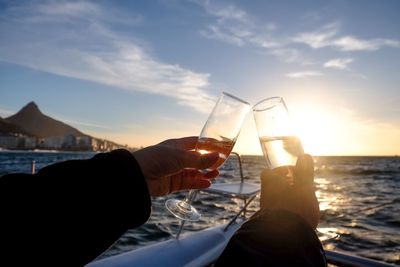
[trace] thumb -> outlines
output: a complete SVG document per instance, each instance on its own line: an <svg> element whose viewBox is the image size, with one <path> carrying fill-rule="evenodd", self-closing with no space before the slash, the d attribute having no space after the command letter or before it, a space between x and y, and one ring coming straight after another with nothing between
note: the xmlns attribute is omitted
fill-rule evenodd
<svg viewBox="0 0 400 267"><path fill-rule="evenodd" d="M314 177L314 163L313 159L310 155L306 154L304 154L298 158L295 169L294 170L294 183L296 186L305 185L309 185L313 183Z"/></svg>

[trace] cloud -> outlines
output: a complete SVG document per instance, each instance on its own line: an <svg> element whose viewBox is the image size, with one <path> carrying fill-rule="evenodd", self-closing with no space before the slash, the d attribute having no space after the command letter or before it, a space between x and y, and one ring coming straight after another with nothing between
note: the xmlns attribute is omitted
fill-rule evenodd
<svg viewBox="0 0 400 267"><path fill-rule="evenodd" d="M95 129L108 130L110 131L114 129L103 125L102 125L89 122L79 121L68 119L62 116L54 116L57 118L66 123L71 124L75 126L76 125L85 127L87 129Z"/></svg>
<svg viewBox="0 0 400 267"><path fill-rule="evenodd" d="M318 49L331 47L343 52L354 51L374 51L386 47L400 48L400 41L392 39L379 38L363 39L350 35L344 35L340 34L340 22L335 22L327 24L313 31L309 31L301 32L292 36L288 35L284 36L277 36L277 30L278 26L273 22L265 23L260 23L253 17L244 10L232 4L224 4L208 0L191 0L195 3L203 8L207 14L211 15L215 19L214 23L208 25L200 32L204 37L224 42L233 45L241 47L250 46L262 49L269 55L273 55L283 62L290 63L298 63L306 65L313 61L306 57L298 47L297 44L305 44L314 49ZM321 17L316 12L305 16L314 21L320 21ZM340 68L338 65L328 67Z"/></svg>
<svg viewBox="0 0 400 267"><path fill-rule="evenodd" d="M324 47L328 45L330 40L337 34L338 28L337 24L333 23L325 26L321 29L313 32L308 32L300 33L295 36L292 41L296 43L304 43L308 45L313 48L320 48Z"/></svg>
<svg viewBox="0 0 400 267"><path fill-rule="evenodd" d="M238 22L244 24L249 24L251 19L247 13L247 12L240 8L231 4L226 5L215 2L210 3L212 2L208 0L192 0L192 2L203 8L207 14L211 15L216 18L218 23L223 24L225 21L230 22Z"/></svg>
<svg viewBox="0 0 400 267"><path fill-rule="evenodd" d="M247 13L243 10L233 5L221 5L214 2L212 4L210 0L192 0L192 2L204 8L207 13L212 15L218 18L219 22L221 22L225 20L240 21L240 22L247 23L249 20Z"/></svg>
<svg viewBox="0 0 400 267"><path fill-rule="evenodd" d="M348 65L352 62L353 62L353 59L351 58L339 58L335 59L332 59L324 63L323 66L326 68L331 68L345 70L343 69L348 69Z"/></svg>
<svg viewBox="0 0 400 267"><path fill-rule="evenodd" d="M293 42L298 43L302 43L306 44L312 48L317 49L327 47L333 47L338 49L342 51L371 51L378 50L385 46L390 47L400 48L400 41L396 40L378 38L366 40L360 39L356 37L350 35L344 36L338 36L339 32L339 23L333 23L324 26L320 29L315 31L309 32L305 32L297 34L292 40Z"/></svg>
<svg viewBox="0 0 400 267"><path fill-rule="evenodd" d="M333 40L332 41L332 45L337 47L341 50L346 51L351 51L364 50L369 51L378 50L385 46L397 48L400 48L400 42L396 40L386 39L377 39L363 40L350 36L346 36Z"/></svg>
<svg viewBox="0 0 400 267"><path fill-rule="evenodd" d="M205 0L194 0L193 2L200 6L210 15L216 19L213 23L205 27L207 28L200 31L200 32L204 37L221 41L238 46L251 45L257 47L269 49L270 48L275 48L281 46L280 41L271 37L271 33L275 31L278 28L276 24L272 22L261 24L255 23L254 20L247 12L232 4L226 5Z"/></svg>
<svg viewBox="0 0 400 267"><path fill-rule="evenodd" d="M304 78L311 77L322 76L323 74L319 72L313 71L303 71L301 72L295 72L286 74L287 77L292 78Z"/></svg>
<svg viewBox="0 0 400 267"><path fill-rule="evenodd" d="M305 65L311 61L305 58L299 50L291 46L293 43L291 39L286 37L276 37L278 26L275 22L259 22L244 10L231 4L223 4L206 0L191 0L204 9L206 13L215 19L213 23L207 25L200 31L201 35L207 38L216 40L240 47L247 46L260 49L263 54L275 56L278 60L288 63L292 63L297 62Z"/></svg>
<svg viewBox="0 0 400 267"><path fill-rule="evenodd" d="M54 16L69 17L80 17L88 15L93 16L98 16L103 13L101 9L96 5L92 3L88 2L62 2L58 3L54 2L48 2L45 4L37 4L36 9L39 13L38 14Z"/></svg>
<svg viewBox="0 0 400 267"><path fill-rule="evenodd" d="M203 30L200 32L204 37L221 41L235 45L240 46L244 46L245 42L242 38L242 37L229 34L225 32L220 27L213 25L208 25L207 30Z"/></svg>
<svg viewBox="0 0 400 267"><path fill-rule="evenodd" d="M74 2L58 1L41 4L34 4L14 5L4 10L0 17L0 60L60 75L104 84L129 91L138 91L172 97L180 104L191 107L201 112L207 112L212 108L214 96L210 95L207 91L209 84L209 73L197 73L176 64L171 64L160 61L149 53L142 41L129 37L134 29L141 21L141 16L128 14L123 11L95 4L94 2ZM122 32L114 25L124 23L129 26L129 34ZM121 21L127 16L131 16L131 20Z"/></svg>
<svg viewBox="0 0 400 267"><path fill-rule="evenodd" d="M209 24L206 28L200 31L200 32L204 37L221 41L238 46L242 46L246 43L248 38L254 35L250 19L245 11L239 8L232 5L223 6L215 3L211 4L211 2L207 0L202 1L198 0L193 2L201 6L206 12L208 14L217 19L213 24Z"/></svg>
<svg viewBox="0 0 400 267"><path fill-rule="evenodd" d="M286 62L290 63L291 62L295 62L299 60L301 56L299 51L297 49L291 48L278 48L271 50L269 53L277 57L283 61Z"/></svg>

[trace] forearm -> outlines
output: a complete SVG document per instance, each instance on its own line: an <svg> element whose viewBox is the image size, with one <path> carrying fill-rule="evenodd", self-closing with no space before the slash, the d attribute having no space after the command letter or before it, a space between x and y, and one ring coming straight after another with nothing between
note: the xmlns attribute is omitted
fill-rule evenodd
<svg viewBox="0 0 400 267"><path fill-rule="evenodd" d="M124 213L118 216L126 219L125 222L127 227L132 228L137 226L145 222L149 216L150 212L151 202L146 183L139 166L133 156L127 150L116 150L109 153L101 153L88 160L81 160L67 161L49 166L39 171L38 176L55 189L61 194L62 198L55 196L60 202L69 201L68 205L77 205L78 209L88 208L101 209L103 214L112 213L112 215L117 215L117 213ZM126 214L126 209L135 210L136 215Z"/></svg>
<svg viewBox="0 0 400 267"><path fill-rule="evenodd" d="M91 260L106 249L128 229L136 227L144 223L149 217L151 206L150 197L148 193L147 186L138 164L129 152L124 150L120 150L109 153L99 154L88 160L82 160L68 161L52 165L44 168L35 175L26 175L20 174L8 175L0 178L0 190L2 201L3 222L0 231L11 233L9 242L22 236L21 228L28 227L32 230L28 234L27 244L34 246L31 242L38 240L50 244L49 255L66 259L71 266L78 266Z"/></svg>

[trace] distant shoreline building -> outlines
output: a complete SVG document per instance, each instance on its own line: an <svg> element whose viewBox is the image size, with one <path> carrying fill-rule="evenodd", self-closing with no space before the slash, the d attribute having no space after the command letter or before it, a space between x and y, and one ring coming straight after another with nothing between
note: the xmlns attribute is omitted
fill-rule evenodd
<svg viewBox="0 0 400 267"><path fill-rule="evenodd" d="M22 134L13 133L9 133L5 134L3 133L1 134L0 135L0 148L11 149L35 149L37 145L37 139L36 137L26 136Z"/></svg>
<svg viewBox="0 0 400 267"><path fill-rule="evenodd" d="M5 134L0 134L0 148L4 149L15 150L23 150L44 149L66 151L98 151L103 152L114 150L120 148L124 148L128 149L128 147L124 146L102 139L100 139L85 135L83 136L76 136L69 134L62 136L51 136L43 138L39 138L28 136L22 134L10 133Z"/></svg>

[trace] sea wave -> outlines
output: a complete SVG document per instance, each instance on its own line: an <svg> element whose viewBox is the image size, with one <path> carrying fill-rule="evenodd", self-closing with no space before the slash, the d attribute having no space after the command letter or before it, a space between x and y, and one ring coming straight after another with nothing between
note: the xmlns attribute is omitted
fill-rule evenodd
<svg viewBox="0 0 400 267"><path fill-rule="evenodd" d="M400 174L400 170L399 168L395 169L372 169L356 168L346 169L334 167L321 167L315 169L316 174L341 174L362 175L372 175L376 174L381 175L391 175Z"/></svg>

